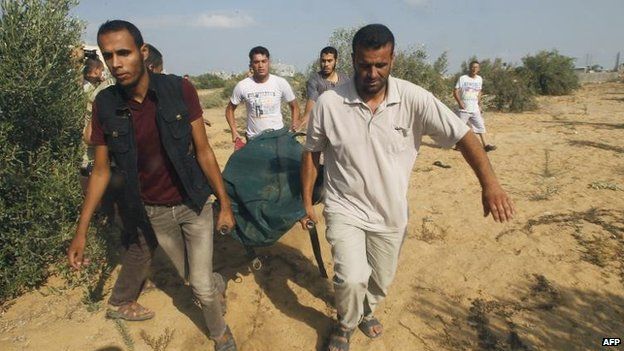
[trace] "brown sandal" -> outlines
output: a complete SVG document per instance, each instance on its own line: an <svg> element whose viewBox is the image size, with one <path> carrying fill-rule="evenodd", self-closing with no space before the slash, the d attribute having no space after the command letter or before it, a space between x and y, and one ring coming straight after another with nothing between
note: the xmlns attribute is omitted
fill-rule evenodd
<svg viewBox="0 0 624 351"><path fill-rule="evenodd" d="M156 316L154 312L142 306L136 302L131 302L124 305L118 306L109 306L106 313L106 317L112 319L120 319L128 321L142 321L150 319Z"/></svg>

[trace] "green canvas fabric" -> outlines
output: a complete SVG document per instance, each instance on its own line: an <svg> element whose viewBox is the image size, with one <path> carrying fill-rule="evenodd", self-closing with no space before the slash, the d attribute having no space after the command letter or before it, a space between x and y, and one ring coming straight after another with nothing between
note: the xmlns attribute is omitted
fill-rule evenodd
<svg viewBox="0 0 624 351"><path fill-rule="evenodd" d="M236 229L231 234L245 246L268 246L274 243L306 214L302 204L300 175L301 157L303 150L302 146L296 139L296 134L284 129L265 132L249 141L245 147L233 153L226 165L223 174L226 190L232 201L232 206L236 221ZM322 182L322 171L319 171L319 179L315 187L315 199L318 199Z"/></svg>

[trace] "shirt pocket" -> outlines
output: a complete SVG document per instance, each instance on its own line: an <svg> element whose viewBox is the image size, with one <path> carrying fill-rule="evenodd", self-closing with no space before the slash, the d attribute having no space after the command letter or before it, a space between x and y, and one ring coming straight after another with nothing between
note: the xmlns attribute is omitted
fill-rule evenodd
<svg viewBox="0 0 624 351"><path fill-rule="evenodd" d="M114 153L124 153L128 151L130 147L130 140L129 136L130 126L130 122L129 118L123 117L116 117L106 121L103 127L103 129L109 150Z"/></svg>
<svg viewBox="0 0 624 351"><path fill-rule="evenodd" d="M393 125L389 135L388 152L392 154L402 153L407 150L411 142L412 131L406 127L398 125Z"/></svg>
<svg viewBox="0 0 624 351"><path fill-rule="evenodd" d="M174 139L178 139L189 138L191 133L191 126L189 122L189 113L186 111L181 111L176 113L169 113L164 115L163 117L166 123L167 127L171 134Z"/></svg>

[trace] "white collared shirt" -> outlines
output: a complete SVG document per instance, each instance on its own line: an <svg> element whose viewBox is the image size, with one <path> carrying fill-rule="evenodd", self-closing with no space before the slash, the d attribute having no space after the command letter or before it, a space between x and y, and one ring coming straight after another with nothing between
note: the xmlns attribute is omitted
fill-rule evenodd
<svg viewBox="0 0 624 351"><path fill-rule="evenodd" d="M389 76L386 97L373 114L370 109L357 94L354 81L322 94L313 108L308 127L305 147L307 151L324 153L325 210L326 214L339 214L349 217L366 230L385 232L404 230L407 224L407 193L410 175L416 159L423 135L428 135L440 146L449 148L462 138L469 129L452 111L429 92L412 83Z"/></svg>

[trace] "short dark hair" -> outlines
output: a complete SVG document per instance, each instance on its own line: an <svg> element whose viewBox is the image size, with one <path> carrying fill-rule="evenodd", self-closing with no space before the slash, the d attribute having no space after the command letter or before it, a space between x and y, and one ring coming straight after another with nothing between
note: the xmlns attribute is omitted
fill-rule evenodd
<svg viewBox="0 0 624 351"><path fill-rule="evenodd" d="M473 64L480 64L478 60L473 60L469 63L468 67L470 68Z"/></svg>
<svg viewBox="0 0 624 351"><path fill-rule="evenodd" d="M352 42L352 49L354 53L357 47L369 49L378 49L388 44L391 44L392 51L394 51L395 40L391 31L384 24L369 24L359 29L354 36Z"/></svg>
<svg viewBox="0 0 624 351"><path fill-rule="evenodd" d="M152 65L156 67L162 66L163 64L163 57L160 51L150 44L146 44L146 45L148 49L148 55L145 61L146 66L148 66Z"/></svg>
<svg viewBox="0 0 624 351"><path fill-rule="evenodd" d="M99 67L103 67L103 63L97 57L93 58L95 57L87 57L84 62L84 65L82 73L83 73L83 77L86 77L86 75L95 69Z"/></svg>
<svg viewBox="0 0 624 351"><path fill-rule="evenodd" d="M335 48L331 46L326 46L328 47L325 47L321 50L320 55L321 56L325 54L333 54L334 58L337 59L338 57L338 52Z"/></svg>
<svg viewBox="0 0 624 351"><path fill-rule="evenodd" d="M262 46L255 46L257 47L253 47L249 52L249 59L251 63L251 61L254 55L259 54L264 55L268 58L270 58L270 54L268 49Z"/></svg>
<svg viewBox="0 0 624 351"><path fill-rule="evenodd" d="M99 28L97 35L98 45L99 43L99 39L101 35L106 34L111 32L115 32L123 30L127 30L132 36L137 48L141 48L144 43L141 33L137 27L133 24L127 21L121 20L109 20L102 24Z"/></svg>

